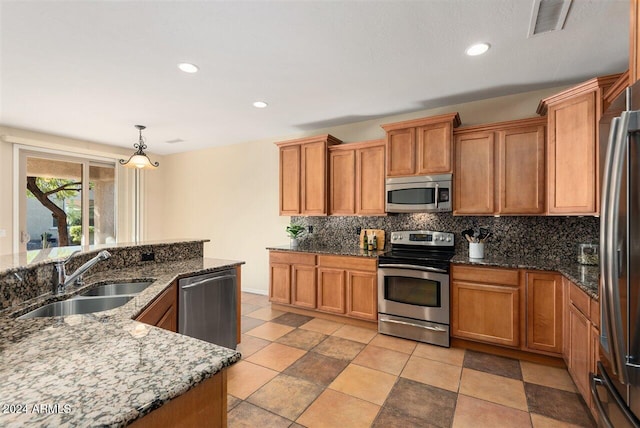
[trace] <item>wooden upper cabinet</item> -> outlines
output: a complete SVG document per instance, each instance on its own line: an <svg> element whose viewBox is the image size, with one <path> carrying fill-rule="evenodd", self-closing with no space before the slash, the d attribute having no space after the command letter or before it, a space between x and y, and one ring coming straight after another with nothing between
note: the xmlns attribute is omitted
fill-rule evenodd
<svg viewBox="0 0 640 428"><path fill-rule="evenodd" d="M528 215L545 213L545 120L540 117L520 120L460 128L454 132L455 136L454 214L461 215L501 214L510 215Z"/></svg>
<svg viewBox="0 0 640 428"><path fill-rule="evenodd" d="M329 214L350 215L355 214L356 209L355 204L356 164L356 154L354 149L348 150L330 150L330 156L329 171L330 175L329 184L329 197L330 201Z"/></svg>
<svg viewBox="0 0 640 428"><path fill-rule="evenodd" d="M495 160L495 138L493 132L480 132L455 136L455 159L456 157L454 180L454 214L490 214L495 212L494 182Z"/></svg>
<svg viewBox="0 0 640 428"><path fill-rule="evenodd" d="M334 145L342 142L329 134L276 143L280 151L280 164L279 183L280 205L279 209L280 215L326 215L328 210L327 197L327 147Z"/></svg>
<svg viewBox="0 0 640 428"><path fill-rule="evenodd" d="M598 148L599 120L605 107L603 95L619 79L620 74L595 78L541 101L538 107L538 114L547 115L547 213L554 215L595 215L599 213L600 181L599 163L601 155Z"/></svg>
<svg viewBox="0 0 640 428"><path fill-rule="evenodd" d="M385 214L385 147L384 140L378 140L367 143L366 147L357 148L356 155L356 213L362 215L378 215Z"/></svg>
<svg viewBox="0 0 640 428"><path fill-rule="evenodd" d="M631 8L630 11L630 40L629 47L630 45L629 60L629 77L628 84L631 85L640 80L640 0L631 0L630 3Z"/></svg>
<svg viewBox="0 0 640 428"><path fill-rule="evenodd" d="M416 128L416 150L417 154L416 161L416 174L421 175L447 173L452 173L452 149L453 121L447 121L421 126Z"/></svg>
<svg viewBox="0 0 640 428"><path fill-rule="evenodd" d="M498 135L499 147L499 166L498 189L499 204L498 211L502 214L542 214L545 210L545 125L522 127L499 131Z"/></svg>
<svg viewBox="0 0 640 428"><path fill-rule="evenodd" d="M385 159L385 145L384 140L373 140L364 142L337 145L329 148L329 214L336 215L385 215L384 197L385 191L384 163Z"/></svg>
<svg viewBox="0 0 640 428"><path fill-rule="evenodd" d="M415 174L415 128L404 129L388 131L387 136L387 151L388 155L387 168L387 176L409 176Z"/></svg>
<svg viewBox="0 0 640 428"><path fill-rule="evenodd" d="M392 177L449 173L453 172L452 154L453 128L460 126L460 118L457 112L443 115L382 125L380 126L387 132L386 141L387 155L386 168L386 177Z"/></svg>
<svg viewBox="0 0 640 428"><path fill-rule="evenodd" d="M280 150L280 172L279 183L280 205L280 215L295 215L300 214L300 145L282 147Z"/></svg>

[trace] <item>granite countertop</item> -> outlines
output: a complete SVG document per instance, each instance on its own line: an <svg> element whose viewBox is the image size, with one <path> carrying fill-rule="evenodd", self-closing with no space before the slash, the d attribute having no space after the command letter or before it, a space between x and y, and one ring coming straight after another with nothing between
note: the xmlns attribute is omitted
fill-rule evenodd
<svg viewBox="0 0 640 428"><path fill-rule="evenodd" d="M572 260L567 261L528 256L524 257L500 257L490 256L483 259L473 259L468 257L468 252L457 254L452 258L451 263L477 265L536 270L556 271L562 274L574 283L594 299L598 299L599 267L593 266L581 265ZM301 245L297 248L292 248L287 245L281 246L267 247L268 250L302 252L310 253L368 257L377 257L386 251L380 251L368 252L354 246L305 246Z"/></svg>
<svg viewBox="0 0 640 428"><path fill-rule="evenodd" d="M533 257L529 256L525 258L517 257L501 257L491 256L480 259L469 258L467 254L457 254L452 258L451 263L501 267L506 268L512 268L538 270L552 271L556 271L562 274L593 298L598 300L599 270L598 266L583 265L579 264L572 260L568 261L540 258Z"/></svg>
<svg viewBox="0 0 640 428"><path fill-rule="evenodd" d="M0 271L6 271L17 270L44 264L50 263L56 260L63 259L71 255L75 251L80 251L81 254L90 254L97 253L102 250L107 250L115 248L123 249L150 246L180 244L178 243L188 243L209 242L209 239L175 239L173 240L151 241L146 241L135 243L124 243L100 244L85 246L76 246L54 247L44 249L32 250L19 253L4 255L0 255Z"/></svg>
<svg viewBox="0 0 640 428"><path fill-rule="evenodd" d="M84 315L16 320L15 316L25 313L53 298L49 295L0 312L0 376L2 383L0 426L123 426L159 407L167 401L178 396L240 359L241 355L236 351L138 322L132 320L177 278L221 270L243 264L239 261L198 258L166 263L157 263L102 272L86 277L87 286L70 290L60 301L102 282L154 279L152 285L121 307L108 311Z"/></svg>
<svg viewBox="0 0 640 428"><path fill-rule="evenodd" d="M302 244L295 248L288 245L266 247L267 250L280 251L285 251L309 253L346 256L351 256L376 258L380 255L384 254L386 250L378 251L370 251L362 249L356 246L332 246L304 245Z"/></svg>

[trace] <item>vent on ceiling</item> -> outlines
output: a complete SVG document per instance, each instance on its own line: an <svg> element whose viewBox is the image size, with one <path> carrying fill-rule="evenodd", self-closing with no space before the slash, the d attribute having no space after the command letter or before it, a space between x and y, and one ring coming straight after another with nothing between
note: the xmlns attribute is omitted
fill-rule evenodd
<svg viewBox="0 0 640 428"><path fill-rule="evenodd" d="M178 139L174 139L166 141L166 143L171 144L181 143L185 141L184 140L177 138Z"/></svg>
<svg viewBox="0 0 640 428"><path fill-rule="evenodd" d="M573 0L534 0L532 13L528 36L529 37L548 32L562 30L564 26L572 1Z"/></svg>

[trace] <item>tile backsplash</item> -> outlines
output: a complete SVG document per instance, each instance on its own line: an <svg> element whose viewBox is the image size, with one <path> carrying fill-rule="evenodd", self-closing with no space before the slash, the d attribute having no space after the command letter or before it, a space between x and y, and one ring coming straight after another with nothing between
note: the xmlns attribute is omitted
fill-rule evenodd
<svg viewBox="0 0 640 428"><path fill-rule="evenodd" d="M455 233L456 253L463 254L468 253L468 244L461 234L462 230L473 228L477 230L481 227L487 227L493 234L485 244L485 253L521 257L534 256L560 260L577 259L578 243L599 243L599 217L516 216L484 217L454 216L450 213L415 213L391 215L380 217L339 216L317 217L291 217L292 222L313 227L313 233L304 237L303 244L336 247L357 245L358 241L357 228L382 229L386 231L387 246L391 231L408 230L429 230Z"/></svg>

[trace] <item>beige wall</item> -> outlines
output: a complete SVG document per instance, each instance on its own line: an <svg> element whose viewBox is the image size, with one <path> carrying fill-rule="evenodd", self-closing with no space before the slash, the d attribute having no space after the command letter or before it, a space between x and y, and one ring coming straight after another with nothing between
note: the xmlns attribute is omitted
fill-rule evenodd
<svg viewBox="0 0 640 428"><path fill-rule="evenodd" d="M66 152L70 154L80 155L84 154L116 159L130 156L134 149L130 149L78 140L47 134L0 126L0 202L0 230L5 230L6 236L0 236L0 254L9 254L13 252L13 190L14 184L13 161L13 148L16 143L36 149L47 149ZM118 219L117 223L119 239L124 242L130 241L132 236L132 225L131 216L132 208L133 170L117 166L118 182L117 194ZM162 182L160 178L155 177L147 181L147 186L160 186ZM146 213L159 211L155 199L149 202L151 206L144 211ZM149 226L158 229L162 221L155 217L149 222ZM153 159L162 162L162 157L152 155ZM142 173L147 176L156 172L152 171ZM156 195L155 188L150 194Z"/></svg>
<svg viewBox="0 0 640 428"><path fill-rule="evenodd" d="M278 151L273 142L310 135L329 133L346 142L353 142L385 137L380 124L458 111L464 125L470 125L533 117L540 99L557 92L563 88L550 89L468 103L310 131L283 137L166 156L159 175L153 178L157 182L153 189L164 189L156 193L159 212L154 225L149 227L149 237L153 239L172 238L206 238L212 241L205 245L205 256L210 257L245 260L246 264L243 268L243 289L267 293L269 278L267 246L287 244L288 240L284 230L291 218L278 216Z"/></svg>

